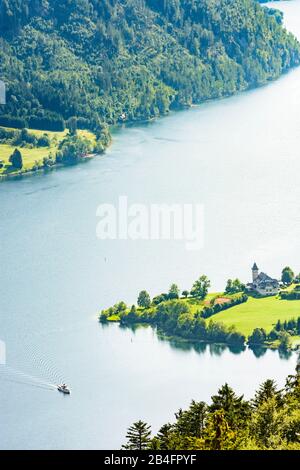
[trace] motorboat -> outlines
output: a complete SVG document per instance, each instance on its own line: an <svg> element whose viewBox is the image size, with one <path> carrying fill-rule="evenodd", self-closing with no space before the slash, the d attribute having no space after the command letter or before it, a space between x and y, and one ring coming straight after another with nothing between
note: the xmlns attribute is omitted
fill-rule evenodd
<svg viewBox="0 0 300 470"><path fill-rule="evenodd" d="M62 393L66 394L70 394L71 393L70 390L67 385L63 383L64 384L57 385L57 390Z"/></svg>

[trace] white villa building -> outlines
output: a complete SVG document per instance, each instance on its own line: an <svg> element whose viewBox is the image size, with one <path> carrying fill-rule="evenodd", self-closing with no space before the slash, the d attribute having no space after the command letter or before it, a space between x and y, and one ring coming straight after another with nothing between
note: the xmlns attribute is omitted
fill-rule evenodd
<svg viewBox="0 0 300 470"><path fill-rule="evenodd" d="M252 282L247 285L248 289L257 293L264 296L273 295L277 295L280 289L280 285L279 281L270 277L266 274L261 271L260 273L256 263L253 264L252 271Z"/></svg>

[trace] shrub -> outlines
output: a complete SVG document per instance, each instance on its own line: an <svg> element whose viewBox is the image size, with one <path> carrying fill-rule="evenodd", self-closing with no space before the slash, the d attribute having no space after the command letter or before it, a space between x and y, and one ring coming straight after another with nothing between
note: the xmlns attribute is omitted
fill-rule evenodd
<svg viewBox="0 0 300 470"><path fill-rule="evenodd" d="M91 148L90 142L86 139L76 135L71 135L73 136L68 135L59 145L59 149L56 155L56 163L62 163L67 165L76 163L80 161L86 154L90 152Z"/></svg>
<svg viewBox="0 0 300 470"><path fill-rule="evenodd" d="M4 115L0 116L0 126L16 128L17 129L22 129L27 127L27 123L24 119L7 115Z"/></svg>
<svg viewBox="0 0 300 470"><path fill-rule="evenodd" d="M13 153L9 158L9 162L11 163L14 168L18 169L22 169L23 165L23 161L21 152L17 149L15 149Z"/></svg>
<svg viewBox="0 0 300 470"><path fill-rule="evenodd" d="M273 330L269 333L268 338L270 341L274 341L278 339L279 335L279 332L275 329L271 329Z"/></svg>
<svg viewBox="0 0 300 470"><path fill-rule="evenodd" d="M38 129L42 130L55 131L60 132L65 130L65 123L63 118L59 116L55 116L49 115L50 116L46 116L40 117L34 116L30 117L29 122L29 127L33 129Z"/></svg>
<svg viewBox="0 0 300 470"><path fill-rule="evenodd" d="M43 135L39 137L37 141L37 145L40 147L49 147L51 143L51 141L48 135L49 134L43 134Z"/></svg>
<svg viewBox="0 0 300 470"><path fill-rule="evenodd" d="M167 294L161 294L157 296L155 296L152 300L152 304L154 305L158 305L163 302L168 300L169 299L169 295Z"/></svg>
<svg viewBox="0 0 300 470"><path fill-rule="evenodd" d="M232 307L239 304L246 302L247 302L248 298L247 294L243 294L233 298L229 301L222 304L216 303L213 306L209 307L204 307L202 314L203 319L204 318L209 318L215 314Z"/></svg>
<svg viewBox="0 0 300 470"><path fill-rule="evenodd" d="M281 299L284 300L299 300L300 298L300 291L295 289L289 292L285 291L281 291L280 294Z"/></svg>
<svg viewBox="0 0 300 470"><path fill-rule="evenodd" d="M248 344L251 345L258 345L262 344L266 341L267 337L266 331L262 328L255 328L253 332L249 337L248 340Z"/></svg>
<svg viewBox="0 0 300 470"><path fill-rule="evenodd" d="M280 333L280 338L279 336L280 342L279 348L285 351L289 349L290 347L290 336L288 332L284 331Z"/></svg>

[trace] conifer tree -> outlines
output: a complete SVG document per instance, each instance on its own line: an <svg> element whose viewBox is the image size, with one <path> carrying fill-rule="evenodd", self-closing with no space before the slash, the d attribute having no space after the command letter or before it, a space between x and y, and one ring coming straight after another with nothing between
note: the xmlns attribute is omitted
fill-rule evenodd
<svg viewBox="0 0 300 470"><path fill-rule="evenodd" d="M151 427L146 423L140 420L136 422L131 426L128 429L126 437L127 439L127 444L122 448L128 450L146 450L149 446L151 439L150 440L151 432Z"/></svg>

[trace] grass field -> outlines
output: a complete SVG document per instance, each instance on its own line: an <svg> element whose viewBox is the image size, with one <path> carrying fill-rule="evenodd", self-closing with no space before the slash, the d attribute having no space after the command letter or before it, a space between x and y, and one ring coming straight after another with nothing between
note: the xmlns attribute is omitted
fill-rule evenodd
<svg viewBox="0 0 300 470"><path fill-rule="evenodd" d="M30 129L29 133L39 137L46 133L49 137L51 141L51 146L49 147L30 148L22 147L17 147L12 145L0 144L0 159L4 162L5 166L0 169L0 175L12 175L20 173L19 170L13 169L9 162L9 158L15 149L16 147L21 151L23 159L23 167L22 171L30 171L36 163L40 165L43 161L43 158L47 157L51 153L55 156L59 143L64 139L68 132L68 129L63 132L58 132L35 130ZM83 137L86 137L94 143L96 142L96 138L94 134L88 131L83 130L79 130L78 134Z"/></svg>
<svg viewBox="0 0 300 470"><path fill-rule="evenodd" d="M300 301L294 300L282 300L277 297L260 298L260 299L249 297L247 302L223 311L213 316L213 320L222 322L228 326L235 325L238 331L248 336L256 328L264 328L268 333L271 331L278 320L284 321L300 317Z"/></svg>

